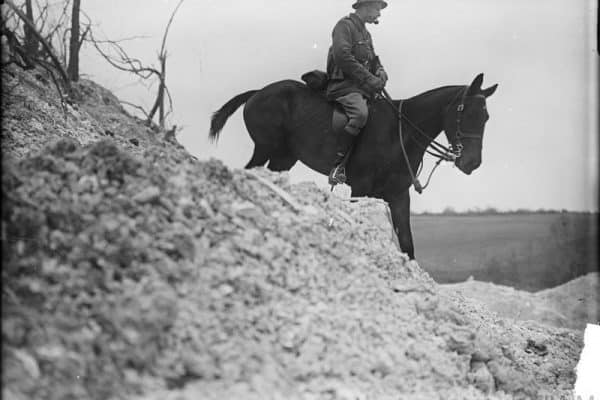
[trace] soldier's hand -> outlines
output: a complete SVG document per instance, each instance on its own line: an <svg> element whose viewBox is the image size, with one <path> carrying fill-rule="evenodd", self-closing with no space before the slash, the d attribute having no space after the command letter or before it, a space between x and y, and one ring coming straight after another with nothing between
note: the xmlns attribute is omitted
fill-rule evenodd
<svg viewBox="0 0 600 400"><path fill-rule="evenodd" d="M385 82L380 78L375 76L371 76L368 80L367 83L370 89L375 93L381 92L384 88L385 86Z"/></svg>
<svg viewBox="0 0 600 400"><path fill-rule="evenodd" d="M384 89L385 85L386 82L382 79L381 78L377 78L377 80L375 84L374 83L374 88L377 93L381 92Z"/></svg>
<svg viewBox="0 0 600 400"><path fill-rule="evenodd" d="M377 72L376 76L383 80L385 86L388 80L388 76L384 69L383 68L379 68L379 69Z"/></svg>

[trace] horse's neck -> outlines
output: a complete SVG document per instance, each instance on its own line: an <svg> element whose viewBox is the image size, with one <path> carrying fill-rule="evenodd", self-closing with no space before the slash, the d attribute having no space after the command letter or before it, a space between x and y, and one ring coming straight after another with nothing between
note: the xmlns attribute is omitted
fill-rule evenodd
<svg viewBox="0 0 600 400"><path fill-rule="evenodd" d="M437 137L443 129L444 117L445 110L447 106L464 88L464 86L445 86L421 94L403 101L403 113L412 123L418 127L428 136L433 139ZM427 138L419 137L421 143L427 142Z"/></svg>

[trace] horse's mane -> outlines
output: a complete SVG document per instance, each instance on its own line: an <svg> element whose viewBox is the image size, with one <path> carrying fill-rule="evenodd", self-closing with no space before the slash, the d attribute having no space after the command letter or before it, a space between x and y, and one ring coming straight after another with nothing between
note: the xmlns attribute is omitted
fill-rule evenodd
<svg viewBox="0 0 600 400"><path fill-rule="evenodd" d="M410 98L404 100L404 101L408 101L413 100L418 98L427 97L436 93L447 89L464 88L464 86L456 85L447 85L441 87L435 88L416 95Z"/></svg>
<svg viewBox="0 0 600 400"><path fill-rule="evenodd" d="M421 122L430 118L432 113L437 112L437 109L426 109L428 108L423 106L428 103L428 100L434 100L433 97L441 92L453 90L464 89L466 86L454 85L448 85L428 90L409 98L400 100L394 100L394 104L399 108L401 101L404 105L403 114L411 119L413 123L420 124ZM384 104L383 99L381 104Z"/></svg>

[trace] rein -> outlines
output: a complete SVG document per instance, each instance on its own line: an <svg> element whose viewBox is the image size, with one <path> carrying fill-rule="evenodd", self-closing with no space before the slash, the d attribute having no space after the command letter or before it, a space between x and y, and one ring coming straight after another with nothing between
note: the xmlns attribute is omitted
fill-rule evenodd
<svg viewBox="0 0 600 400"><path fill-rule="evenodd" d="M413 185L417 193L421 194L425 188L429 185L431 178L435 170L440 164L443 161L453 161L453 156L449 156L450 153L442 154L437 154L430 151L426 148L425 151L439 158L429 175L425 185L422 185L419 180L418 177L421 171L423 164L421 159L419 171L418 169L416 175L413 171L407 155L406 150L404 145L402 129L402 107L403 101L400 101L398 112L400 117L399 120L399 138L402 151L405 160L412 180ZM447 150L451 151L450 149Z"/></svg>
<svg viewBox="0 0 600 400"><path fill-rule="evenodd" d="M457 107L457 125L455 145L448 147L438 142L424 132L402 113L402 109L403 101L401 100L397 110L390 95L385 89L382 91L383 97L398 115L399 121L399 138L402 151L405 160L415 189L420 194L428 186L435 169L439 166L442 161L454 161L461 157L463 147L460 138L473 138L481 139L481 136L468 134L461 129L462 113L464 110L464 103L468 87L452 99L446 108L448 108L456 99L460 95L462 95L460 103ZM419 169L416 175L412 169L404 144L402 129L402 122L403 118L416 132L430 141L429 146L425 146L415 140L429 155L439 158L429 175L425 185L422 185L418 179L421 169L423 165L421 160ZM431 147L433 151L428 148Z"/></svg>

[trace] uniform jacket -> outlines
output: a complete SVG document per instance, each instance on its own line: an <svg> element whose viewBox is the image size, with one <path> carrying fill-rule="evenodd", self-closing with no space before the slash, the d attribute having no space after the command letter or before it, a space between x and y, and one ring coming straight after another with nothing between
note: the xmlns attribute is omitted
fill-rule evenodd
<svg viewBox="0 0 600 400"><path fill-rule="evenodd" d="M327 97L331 100L352 92L358 92L370 98L374 95L373 90L367 82L374 79L377 72L382 67L374 51L371 36L367 30L364 23L356 14L352 13L339 21L334 28L332 34L332 45L329 50L327 62L327 72L330 80L327 89Z"/></svg>

